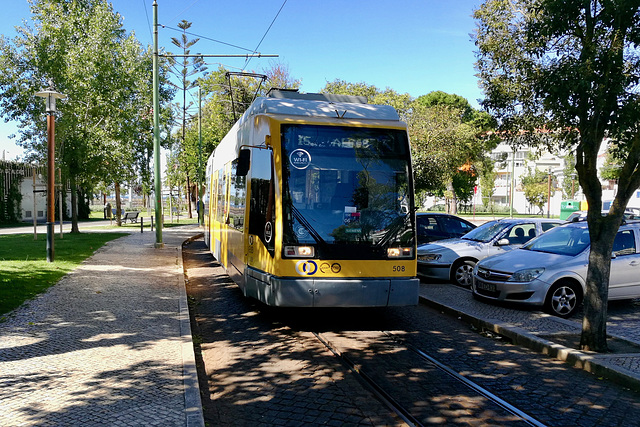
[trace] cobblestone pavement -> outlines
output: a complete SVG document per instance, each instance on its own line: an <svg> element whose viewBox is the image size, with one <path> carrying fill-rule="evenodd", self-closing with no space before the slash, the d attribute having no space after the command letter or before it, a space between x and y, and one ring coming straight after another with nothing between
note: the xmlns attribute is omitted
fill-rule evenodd
<svg viewBox="0 0 640 427"><path fill-rule="evenodd" d="M204 425L188 320L182 263L181 244L200 232L196 226L164 229L164 249L154 249L154 233L135 233L109 243L46 293L24 305L0 325L0 426L58 425ZM366 393L353 395L352 378L329 360L331 356L318 350L316 343L296 340L294 348L286 336L280 336L261 354L257 349L260 337L275 333L271 324L252 330L242 329L243 321L257 314L249 301L239 298L243 307L228 307L228 313L205 313L204 322L210 323L215 334L209 348L221 364L236 358L239 362L233 369L223 365L205 373L213 391L204 404L215 402L216 417L209 420L212 424L268 425L279 418L283 407L291 414L289 425L311 424L391 425L398 423ZM530 310L516 310L473 300L467 290L447 284L424 284L420 285L422 300L437 308L470 320L479 327L505 335L514 342L557 357L598 375L612 378L636 389L640 388L640 303L614 303L610 306L608 331L613 337L610 345L632 350L603 355L583 353L572 348L562 338L580 333L580 317L566 320ZM239 405L255 409L244 413L242 419L230 418L229 407ZM230 342L242 350L232 358L224 358ZM236 285L222 286L224 292L239 292ZM239 386L251 392L241 395ZM218 280L229 280L221 273Z"/></svg>
<svg viewBox="0 0 640 427"><path fill-rule="evenodd" d="M200 376L206 420L211 425L401 425L384 406L328 354L309 334L315 331L347 353L349 359L425 425L523 425L521 421L503 412L487 399L415 357L401 345L392 344L380 331L385 330L418 348L546 425L573 427L634 425L640 414L640 400L636 392L520 346L515 346L497 336L478 332L477 328L426 305L378 310L302 310L270 309L244 297L199 240L184 247L184 263L188 278L188 291L197 322L193 330L201 345ZM467 291L445 285L437 292L452 294L454 302L480 304L478 308L499 316L503 308L475 302ZM534 316L546 317L534 311L504 309L515 323ZM191 264L187 258L195 251L200 262ZM548 324L545 333L557 333L552 327Z"/></svg>
<svg viewBox="0 0 640 427"><path fill-rule="evenodd" d="M568 362L591 373L611 379L636 390L640 390L640 300L612 302L609 304L607 331L610 337L608 341L611 352L606 354L579 351L577 340L581 332L582 314L578 313L570 319L563 319L539 311L527 309L516 309L474 300L469 290L447 283L422 283L420 297L422 301L442 310L466 319L480 327L508 337L515 343Z"/></svg>
<svg viewBox="0 0 640 427"><path fill-rule="evenodd" d="M403 424L369 392L361 386L356 378L335 359L333 355L309 334L297 334L278 320L278 315L291 310L276 309L271 310L255 301L243 297L237 285L232 282L218 262L211 257L201 240L185 251L185 262L188 278L187 288L195 321L192 328L194 335L201 344L199 374L207 425L260 426L283 425L375 426Z"/></svg>
<svg viewBox="0 0 640 427"><path fill-rule="evenodd" d="M197 228L182 227L163 230L164 249L155 249L155 233L135 233L110 242L49 290L12 313L0 326L0 426L64 425L117 425L121 426L160 425L164 426L203 425L189 324L181 257L181 243L198 232Z"/></svg>

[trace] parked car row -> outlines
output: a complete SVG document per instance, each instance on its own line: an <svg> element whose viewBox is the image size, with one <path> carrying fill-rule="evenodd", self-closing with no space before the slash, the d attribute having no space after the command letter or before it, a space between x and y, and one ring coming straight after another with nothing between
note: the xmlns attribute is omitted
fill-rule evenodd
<svg viewBox="0 0 640 427"><path fill-rule="evenodd" d="M458 238L435 241L421 245L417 249L419 275L432 279L449 280L455 284L471 288L474 298L486 301L497 301L542 307L552 314L562 317L571 317L579 307L586 292L586 278L590 245L589 230L586 221L568 222L550 219L502 219L487 222ZM640 298L640 222L622 223L614 242L610 272L609 300Z"/></svg>
<svg viewBox="0 0 640 427"><path fill-rule="evenodd" d="M470 286L472 279L472 271L477 262L489 256L506 252L521 246L534 237L564 222L559 220L551 219L521 219L507 218L487 222L459 238L438 241L419 246L417 251L418 263L418 273L424 277L443 280L450 280L458 285Z"/></svg>

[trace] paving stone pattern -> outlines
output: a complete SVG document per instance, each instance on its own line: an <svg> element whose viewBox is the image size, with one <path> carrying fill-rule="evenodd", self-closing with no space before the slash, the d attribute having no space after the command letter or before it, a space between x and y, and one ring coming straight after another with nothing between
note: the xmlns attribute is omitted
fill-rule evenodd
<svg viewBox="0 0 640 427"><path fill-rule="evenodd" d="M188 268L188 287L196 322L194 333L202 343L201 354L203 366L201 388L204 394L205 419L209 425L258 426L287 425L293 426L310 425L349 426L396 425L403 424L365 388L310 332L294 331L288 325L287 320L302 318L308 310L270 309L242 296L240 289L226 275L223 268L206 253L203 242L193 242L193 250L185 249L185 264ZM192 265L187 258L190 252L195 258Z"/></svg>
<svg viewBox="0 0 640 427"><path fill-rule="evenodd" d="M181 303L185 304L180 245L189 236L197 233L197 229L177 231L164 230L165 248L154 249L155 234L151 233L137 233L110 242L47 292L24 305L0 326L0 426L62 425L175 426L191 424L185 404L184 360L189 364L188 350L185 357L184 348L191 348L191 338L181 316ZM196 410L196 424L202 413Z"/></svg>
<svg viewBox="0 0 640 427"><path fill-rule="evenodd" d="M422 282L420 292L420 296L425 302L453 313L457 313L494 325L498 325L504 330L509 330L516 336L528 336L533 342L533 346L539 350L544 348L546 354L551 354L550 349L562 347L554 343L554 335L558 338L556 343L561 343L564 334L580 335L582 328L582 313L578 313L569 319L564 319L544 313L535 309L515 308L477 301L472 298L470 291L447 283L427 283ZM640 391L640 315L640 299L630 301L614 301L609 304L607 322L607 334L629 344L624 347L631 349L623 354L603 354L580 352L576 347L562 350L559 355L563 360L571 356L578 361L575 365L597 374L607 377ZM611 342L610 347L613 348L615 343Z"/></svg>

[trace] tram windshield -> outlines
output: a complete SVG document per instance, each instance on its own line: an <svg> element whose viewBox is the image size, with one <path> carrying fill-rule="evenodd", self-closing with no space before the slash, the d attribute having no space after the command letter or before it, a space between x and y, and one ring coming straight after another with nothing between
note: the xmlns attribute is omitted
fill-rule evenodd
<svg viewBox="0 0 640 427"><path fill-rule="evenodd" d="M283 161L285 219L283 240L285 244L315 244L321 256L327 251L324 255L345 258L376 258L386 253L386 248L395 245L413 245L410 209L412 205L412 192L409 186L409 156L407 136L404 130L307 125L282 125L282 138L284 150Z"/></svg>

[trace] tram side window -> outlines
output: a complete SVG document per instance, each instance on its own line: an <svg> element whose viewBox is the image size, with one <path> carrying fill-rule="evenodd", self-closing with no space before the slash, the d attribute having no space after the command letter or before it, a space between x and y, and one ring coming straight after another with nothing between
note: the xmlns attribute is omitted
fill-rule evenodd
<svg viewBox="0 0 640 427"><path fill-rule="evenodd" d="M263 149L252 149L251 174L251 196L249 214L249 234L258 236L273 256L274 248L275 218L273 167L272 151Z"/></svg>
<svg viewBox="0 0 640 427"><path fill-rule="evenodd" d="M246 176L236 176L238 161L236 158L231 165L231 174L229 184L230 203L229 210L229 224L238 230L242 231L244 227L245 201L246 197Z"/></svg>
<svg viewBox="0 0 640 427"><path fill-rule="evenodd" d="M219 222L224 222L225 218L224 218L226 210L225 201L225 194L226 176L221 168L218 172L218 177L217 182L218 186L217 191L217 196L218 198L216 208L216 220Z"/></svg>

